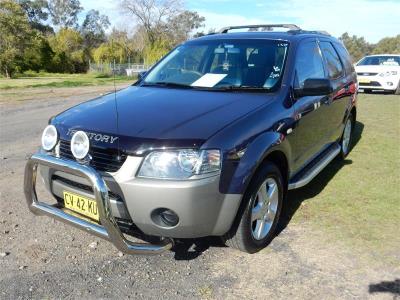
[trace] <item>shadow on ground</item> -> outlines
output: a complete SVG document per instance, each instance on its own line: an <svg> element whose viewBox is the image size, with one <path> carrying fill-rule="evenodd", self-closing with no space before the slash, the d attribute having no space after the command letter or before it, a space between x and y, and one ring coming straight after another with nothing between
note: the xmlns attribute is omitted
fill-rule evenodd
<svg viewBox="0 0 400 300"><path fill-rule="evenodd" d="M325 187L334 176L346 165L352 164L352 161L348 159L344 160L338 157L337 157L319 174L309 184L302 188L294 190L288 192L286 204L284 208L280 223L277 230L277 234L284 230L300 206L303 201L310 199L316 196L322 192ZM352 149L356 146L362 137L362 133L364 129L364 124L357 121L355 125L354 130L352 144Z"/></svg>
<svg viewBox="0 0 400 300"><path fill-rule="evenodd" d="M201 255L205 251L211 247L226 247L219 237L206 237L204 238L194 239L178 240L172 250L175 253L174 258L177 260L190 260L195 259Z"/></svg>
<svg viewBox="0 0 400 300"><path fill-rule="evenodd" d="M289 192L287 196L287 203L283 210L280 222L278 226L276 235L278 235L285 229L303 201L314 197L321 193L322 191L332 178L346 165L352 164L352 161L347 159L343 160L338 158L333 161L309 184L303 188ZM220 238L212 237L206 237L208 238L185 240L178 240L172 251L176 253L174 257L177 260L190 260L195 259L201 255L205 251L211 247L225 247ZM360 140L364 129L364 124L357 121L354 128L354 133L352 143L352 148L354 148Z"/></svg>
<svg viewBox="0 0 400 300"><path fill-rule="evenodd" d="M370 294L379 293L389 293L394 295L395 297L400 296L400 279L396 279L393 281L383 281L379 283L375 284L370 284L369 287L369 292Z"/></svg>

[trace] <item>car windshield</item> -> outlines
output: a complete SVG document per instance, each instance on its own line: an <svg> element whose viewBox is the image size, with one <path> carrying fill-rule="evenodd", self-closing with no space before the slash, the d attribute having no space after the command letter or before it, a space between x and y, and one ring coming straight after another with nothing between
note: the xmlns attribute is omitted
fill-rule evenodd
<svg viewBox="0 0 400 300"><path fill-rule="evenodd" d="M364 58L356 65L360 66L377 65L397 66L400 66L400 56L368 56Z"/></svg>
<svg viewBox="0 0 400 300"><path fill-rule="evenodd" d="M141 84L145 86L153 85L186 88L203 88L215 90L247 89L266 90L272 90L280 84L288 48L288 43L284 41L255 39L249 40L228 40L211 40L190 42L176 48L148 73Z"/></svg>

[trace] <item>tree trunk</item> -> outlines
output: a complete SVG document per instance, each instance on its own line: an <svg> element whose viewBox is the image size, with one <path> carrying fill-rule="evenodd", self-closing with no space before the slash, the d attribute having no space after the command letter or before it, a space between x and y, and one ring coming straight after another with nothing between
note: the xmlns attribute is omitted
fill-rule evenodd
<svg viewBox="0 0 400 300"><path fill-rule="evenodd" d="M7 67L6 65L5 70L6 78L9 79L10 79L10 75Z"/></svg>

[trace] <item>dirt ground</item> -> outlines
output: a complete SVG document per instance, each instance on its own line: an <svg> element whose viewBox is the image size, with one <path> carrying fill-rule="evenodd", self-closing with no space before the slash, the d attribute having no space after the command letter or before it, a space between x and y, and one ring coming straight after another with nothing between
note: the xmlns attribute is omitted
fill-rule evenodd
<svg viewBox="0 0 400 300"><path fill-rule="evenodd" d="M49 117L75 104L105 92L108 87L90 87L92 88L57 89L50 93L36 88L33 92L26 91L24 101L7 101L5 94L1 95L0 108L0 299L107 298L124 298L179 299L188 298L223 299L352 299L357 298L388 299L400 299L400 265L386 263L381 257L356 249L326 233L323 228L316 227L307 219L288 223L268 247L259 253L252 255L245 254L222 246L216 239L203 239L181 243L173 250L158 256L132 256L122 255L109 243L46 217L35 217L28 211L22 189L24 167L27 155L34 152L40 143L40 135ZM290 193L288 199L296 197L296 193Z"/></svg>

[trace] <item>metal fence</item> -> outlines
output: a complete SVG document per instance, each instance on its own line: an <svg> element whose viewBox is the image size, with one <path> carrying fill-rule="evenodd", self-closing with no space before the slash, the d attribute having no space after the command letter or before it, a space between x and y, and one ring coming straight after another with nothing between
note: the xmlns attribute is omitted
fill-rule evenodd
<svg viewBox="0 0 400 300"><path fill-rule="evenodd" d="M96 63L91 63L90 61L89 66L89 71L92 72L100 73L105 74L112 74L128 76L133 76L141 72L147 71L150 67L149 65L143 64L125 63L125 64L103 63L98 64Z"/></svg>

